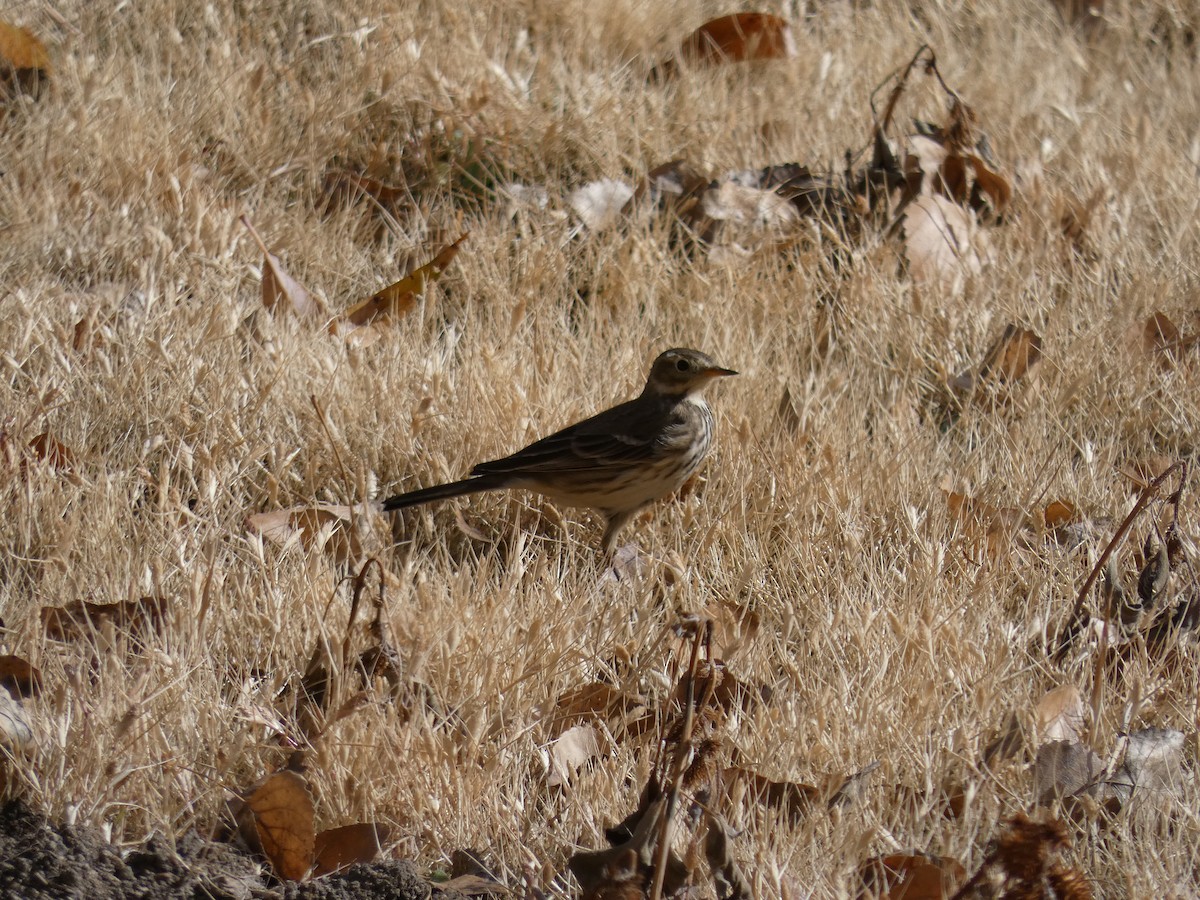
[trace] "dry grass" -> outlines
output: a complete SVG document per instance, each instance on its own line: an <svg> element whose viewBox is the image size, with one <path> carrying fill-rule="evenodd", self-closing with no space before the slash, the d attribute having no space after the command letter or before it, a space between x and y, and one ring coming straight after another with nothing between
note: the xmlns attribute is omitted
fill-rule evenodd
<svg viewBox="0 0 1200 900"><path fill-rule="evenodd" d="M572 846L598 847L601 827L628 812L649 757L624 747L562 795L544 786L536 708L629 656L629 681L660 692L675 609L752 605L763 628L731 661L741 676L773 685L776 701L743 724L736 740L765 775L802 781L883 762L864 804L791 827L749 808L735 849L763 896L838 896L867 855L911 846L977 863L999 819L1032 803L1032 784L1018 773L984 787L960 821L898 808L887 785L923 786L967 776L1002 717L1064 680L1090 686L1086 657L1058 669L1045 660L1045 634L1063 621L1086 569L1082 558L1052 544L983 558L946 512L941 479L994 503L1030 509L1057 496L1118 521L1130 500L1114 465L1152 453L1191 455L1197 424L1198 367L1161 371L1125 348L1124 329L1157 307L1177 316L1194 307L1199 100L1192 62L1147 44L1153 12L1113 10L1110 29L1090 47L1063 30L1044 2L821 5L797 30L796 60L685 76L671 87L643 87L641 62L727 5L706 3L418 3L202 4L163 0L128 4L67 3L0 8L56 45L54 94L0 122L0 409L13 447L48 429L78 455L74 482L44 469L5 471L0 597L8 647L42 667L49 687L34 707L44 737L20 784L45 811L109 825L116 840L211 825L228 789L279 766L283 753L246 711L270 707L321 636L345 633L348 591L328 557L265 546L242 527L247 512L315 502L349 502L445 478L638 390L652 355L670 345L696 346L744 374L713 390L720 444L701 495L666 504L630 533L656 561L644 582L615 584L598 579L595 520L523 497L481 497L459 506L495 543L469 542L454 528L453 504L406 515L382 559L399 580L388 599L405 669L458 715L457 729L374 705L337 725L312 765L321 826L370 819L399 823L407 851L434 867L460 846L488 847L506 872L559 870ZM676 155L714 171L795 160L834 167L869 134L868 93L924 41L937 48L941 70L976 108L1001 160L1042 177L1018 189L1018 215L995 235L998 261L957 300L916 302L889 246L870 249L836 282L811 249L728 268L680 261L652 223L569 240L562 194L596 177L630 178ZM333 157L360 164L444 140L427 128L440 115L525 182L547 185L552 208L512 218L443 190L427 192L375 241L368 213L318 214L322 174ZM327 336L264 318L265 350L239 327L257 306L259 253L236 219L248 213L295 274L338 309L391 281L461 227L472 235L444 283L388 339L360 353ZM1081 829L1074 852L1105 896L1151 896L1190 881L1200 860L1188 791L1151 836L1122 818L1110 832ZM973 409L945 433L922 411L932 374L974 363L1008 320L1028 323L1045 337L1046 359L1008 410ZM172 623L144 654L88 651L43 639L38 608L82 598L111 601L150 594L171 598ZM1148 702L1138 722L1192 730L1197 719L1195 666L1168 672L1142 657L1109 685L1099 743L1111 742L1124 699L1138 682ZM1091 233L1096 263L1064 266L1055 198L1105 195ZM810 353L816 295L836 290L846 313L838 344L824 361ZM105 323L97 350L71 351L74 323L92 313ZM785 384L798 400L800 427L791 432L775 413ZM309 395L328 409L327 435Z"/></svg>

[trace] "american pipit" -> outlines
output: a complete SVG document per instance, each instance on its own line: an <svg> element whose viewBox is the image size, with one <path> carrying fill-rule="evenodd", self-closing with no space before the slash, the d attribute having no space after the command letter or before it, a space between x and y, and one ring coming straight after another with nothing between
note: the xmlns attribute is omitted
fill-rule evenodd
<svg viewBox="0 0 1200 900"><path fill-rule="evenodd" d="M656 358L641 395L542 439L510 456L476 465L467 479L396 495L384 501L383 509L393 510L466 494L514 488L536 491L567 506L590 507L602 513L608 520L602 543L605 554L612 554L618 533L640 509L678 489L699 466L710 448L714 429L714 417L701 392L714 378L738 374L718 366L709 356L691 349L670 349Z"/></svg>

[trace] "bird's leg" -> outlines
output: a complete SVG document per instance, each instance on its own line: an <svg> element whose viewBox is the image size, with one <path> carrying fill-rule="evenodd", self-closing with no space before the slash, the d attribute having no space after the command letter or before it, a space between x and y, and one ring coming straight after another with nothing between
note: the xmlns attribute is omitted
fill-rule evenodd
<svg viewBox="0 0 1200 900"><path fill-rule="evenodd" d="M637 509L607 514L607 524L602 540L602 549L606 560L612 563L616 547L616 541L619 531L631 520L638 510Z"/></svg>

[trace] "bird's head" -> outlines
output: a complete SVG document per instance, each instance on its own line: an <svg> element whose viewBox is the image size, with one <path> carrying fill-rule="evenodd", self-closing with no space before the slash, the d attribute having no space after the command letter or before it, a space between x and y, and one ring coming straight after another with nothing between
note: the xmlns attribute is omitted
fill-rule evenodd
<svg viewBox="0 0 1200 900"><path fill-rule="evenodd" d="M699 351L682 348L674 348L666 351L659 355L653 364L646 385L646 392L670 396L685 397L698 393L715 378L736 375L736 371L720 367L707 355Z"/></svg>

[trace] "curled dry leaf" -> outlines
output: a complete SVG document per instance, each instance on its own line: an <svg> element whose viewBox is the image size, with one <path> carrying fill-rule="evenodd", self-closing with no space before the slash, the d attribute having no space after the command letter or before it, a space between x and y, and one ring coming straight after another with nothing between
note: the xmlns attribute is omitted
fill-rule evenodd
<svg viewBox="0 0 1200 900"><path fill-rule="evenodd" d="M548 785L555 787L569 783L580 769L592 761L612 752L609 740L596 726L589 724L580 724L569 728L552 741L548 749L549 774L547 780Z"/></svg>
<svg viewBox="0 0 1200 900"><path fill-rule="evenodd" d="M1168 456L1155 454L1144 458L1128 461L1118 469L1118 473L1128 479L1131 483L1131 489L1134 494L1139 494L1147 489L1151 483L1163 474L1177 461L1173 458Z"/></svg>
<svg viewBox="0 0 1200 900"><path fill-rule="evenodd" d="M1184 778L1183 764L1183 751L1186 740L1185 733L1174 729L1150 728L1128 734L1123 767L1135 787L1142 790L1175 790L1182 786Z"/></svg>
<svg viewBox="0 0 1200 900"><path fill-rule="evenodd" d="M1081 693L1076 686L1068 684L1049 691L1040 699L1036 707L1039 741L1043 743L1054 741L1078 741L1086 725L1087 713Z"/></svg>
<svg viewBox="0 0 1200 900"><path fill-rule="evenodd" d="M35 697L41 692L42 684L42 677L41 672L22 657L7 654L0 656L0 688L6 689L14 696L20 698L28 698Z"/></svg>
<svg viewBox="0 0 1200 900"><path fill-rule="evenodd" d="M977 382L1011 383L1023 378L1032 366L1042 358L1042 338L1031 330L1009 322L999 338L989 348L979 369Z"/></svg>
<svg viewBox="0 0 1200 900"><path fill-rule="evenodd" d="M319 300L289 274L277 255L271 252L247 216L241 216L240 221L246 227L264 255L261 280L263 306L272 313L278 313L285 307L301 319L311 319L323 316L325 311Z"/></svg>
<svg viewBox="0 0 1200 900"><path fill-rule="evenodd" d="M366 333L354 339L359 346L365 346L381 337L380 327L385 327L393 320L406 314L414 308L418 297L424 294L429 284L437 280L454 259L469 233L465 233L455 241L442 249L427 263L414 270L400 280L380 290L364 301L352 307L330 324L330 332L334 334L352 334L361 329L371 329Z"/></svg>
<svg viewBox="0 0 1200 900"><path fill-rule="evenodd" d="M379 858L383 848L391 842L391 830L387 826L374 823L358 823L323 831L315 836L313 847L313 860L312 877L317 878L359 863L371 862Z"/></svg>
<svg viewBox="0 0 1200 900"><path fill-rule="evenodd" d="M248 844L260 847L279 879L296 881L304 878L312 867L315 844L313 801L307 782L300 773L283 769L267 777L251 788L245 797L238 818L241 831Z"/></svg>
<svg viewBox="0 0 1200 900"><path fill-rule="evenodd" d="M796 56L795 40L788 22L779 16L764 13L742 12L713 19L700 26L682 42L678 54L680 59L692 65L718 65L722 63L790 58Z"/></svg>
<svg viewBox="0 0 1200 900"><path fill-rule="evenodd" d="M361 504L357 507L334 504L319 504L313 506L293 508L253 514L246 517L245 526L247 530L261 534L265 539L281 547L287 547L297 542L307 551L326 549L338 563L345 563L362 556L362 547L358 532L350 528L355 516L364 517L374 513L369 504Z"/></svg>
<svg viewBox="0 0 1200 900"><path fill-rule="evenodd" d="M1104 761L1087 746L1076 741L1058 740L1042 744L1038 750L1033 769L1034 793L1040 802L1048 803L1057 798L1072 797L1094 786L1104 769Z"/></svg>
<svg viewBox="0 0 1200 900"><path fill-rule="evenodd" d="M57 471L68 472L73 471L75 463L74 453L65 445L48 432L43 432L32 439L28 446L38 461Z"/></svg>
<svg viewBox="0 0 1200 900"><path fill-rule="evenodd" d="M619 734L632 724L640 721L650 714L645 699L625 692L605 682L592 682L569 690L560 695L544 713L547 728L552 733L561 733L578 724L604 723L611 732Z"/></svg>
<svg viewBox="0 0 1200 900"><path fill-rule="evenodd" d="M986 236L978 230L971 213L940 195L918 197L906 207L903 217L904 253L914 283L952 295L960 292L968 278L978 275L982 270L987 254Z"/></svg>
<svg viewBox="0 0 1200 900"><path fill-rule="evenodd" d="M799 821L810 812L821 796L820 789L811 785L782 781L773 781L751 770L739 767L727 767L724 772L724 781L733 789L743 790L747 798L784 812L791 822Z"/></svg>
<svg viewBox="0 0 1200 900"><path fill-rule="evenodd" d="M946 491L947 505L952 517L960 523L967 538L984 543L989 556L996 557L1011 546L1014 538L1019 534L1025 523L1025 517L1018 509L1007 507L996 507L959 492Z"/></svg>
<svg viewBox="0 0 1200 900"><path fill-rule="evenodd" d="M44 44L29 30L0 20L0 101L23 93L38 99L51 76L51 62Z"/></svg>
<svg viewBox="0 0 1200 900"><path fill-rule="evenodd" d="M585 185L573 191L567 198L567 203L587 229L594 232L604 230L619 221L624 210L633 198L635 191L623 182L605 178Z"/></svg>
<svg viewBox="0 0 1200 900"><path fill-rule="evenodd" d="M714 882L719 900L752 900L754 895L750 883L733 857L729 847L732 841L728 826L722 817L711 812L705 812L707 830L705 838L704 851Z"/></svg>
<svg viewBox="0 0 1200 900"><path fill-rule="evenodd" d="M143 637L153 633L160 633L169 605L167 597L148 597L133 600L110 603L100 603L78 600L61 607L43 607L41 611L42 624L47 637L52 640L67 641L84 639L104 627L110 627L118 632L136 634Z"/></svg>
<svg viewBox="0 0 1200 900"><path fill-rule="evenodd" d="M875 857L863 863L859 870L861 889L858 897L864 900L948 900L966 879L966 871L958 861L952 858L919 853L900 853Z"/></svg>
<svg viewBox="0 0 1200 900"><path fill-rule="evenodd" d="M0 749L6 748L10 751L25 753L31 751L35 745L33 730L23 705L6 690L0 688Z"/></svg>
<svg viewBox="0 0 1200 900"><path fill-rule="evenodd" d="M1183 356L1200 345L1200 332L1185 333L1169 316L1157 310L1145 320L1132 326L1129 336L1130 342L1136 350L1156 360L1162 368L1169 368L1179 363ZM1199 326L1200 322L1193 321L1193 327Z"/></svg>

